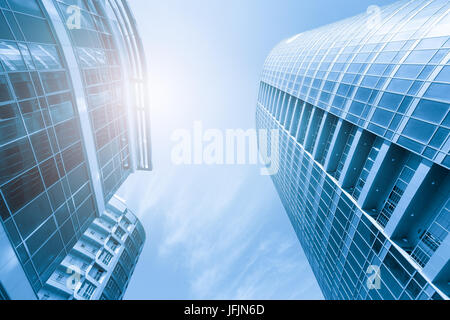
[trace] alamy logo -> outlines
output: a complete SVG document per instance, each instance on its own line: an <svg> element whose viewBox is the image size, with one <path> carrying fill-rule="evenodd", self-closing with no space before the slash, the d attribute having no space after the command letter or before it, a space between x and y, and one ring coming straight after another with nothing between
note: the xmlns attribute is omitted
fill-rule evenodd
<svg viewBox="0 0 450 320"><path fill-rule="evenodd" d="M72 290L77 291L81 285L81 270L76 266L72 266L67 267L66 273L72 275L67 278L66 285L69 290Z"/></svg>
<svg viewBox="0 0 450 320"><path fill-rule="evenodd" d="M371 30L379 26L380 26L382 20L381 15L381 10L380 6L372 5L367 8L367 12L366 12L368 16L366 24L368 29Z"/></svg>
<svg viewBox="0 0 450 320"><path fill-rule="evenodd" d="M274 175L278 172L279 154L279 129L269 130L263 129L259 130L251 129L247 130L239 129L231 129L225 130L213 129L203 130L203 126L200 121L196 121L192 131L184 129L179 129L173 132L171 139L176 144L172 149L171 158L174 165L246 165L244 164L256 165L261 164L261 175ZM259 143L259 153L258 150L258 141Z"/></svg>
<svg viewBox="0 0 450 320"><path fill-rule="evenodd" d="M69 16L67 20L66 24L69 30L77 29L81 29L81 8L75 5L72 5L67 8L66 12Z"/></svg>
<svg viewBox="0 0 450 320"><path fill-rule="evenodd" d="M370 266L369 266L366 272L368 274L367 285L368 290L377 290L381 289L381 273L380 266L372 265Z"/></svg>

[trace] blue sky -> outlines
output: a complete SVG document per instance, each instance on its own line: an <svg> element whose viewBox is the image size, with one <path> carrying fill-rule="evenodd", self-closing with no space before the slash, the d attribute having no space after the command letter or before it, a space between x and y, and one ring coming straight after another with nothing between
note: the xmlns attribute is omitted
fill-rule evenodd
<svg viewBox="0 0 450 320"><path fill-rule="evenodd" d="M169 158L174 144L169 138L175 129L192 129L194 121L202 121L204 127L221 129L254 128L258 83L264 61L272 48L281 40L310 29L364 12L369 5L385 5L394 1L332 0L188 0L129 0L137 21L145 47L149 65L154 172L133 174L118 192L139 216L145 227L148 238L126 295L124 299L323 299L321 292L269 177L260 176L258 166L174 166Z"/></svg>

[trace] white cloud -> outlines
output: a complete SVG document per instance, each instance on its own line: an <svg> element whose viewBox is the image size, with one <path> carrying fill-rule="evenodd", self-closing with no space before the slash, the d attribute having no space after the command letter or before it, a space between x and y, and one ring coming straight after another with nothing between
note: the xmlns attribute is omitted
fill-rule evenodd
<svg viewBox="0 0 450 320"><path fill-rule="evenodd" d="M277 207L277 212L271 212L268 208L273 201L277 201L273 196L274 191L270 180L264 182L270 187L258 187L258 193L267 189L268 194L259 194L251 191L256 179L259 183L262 178L253 176L257 170L243 170L233 169L214 172L200 168L189 170L174 167L170 172L163 175L157 173L147 176L134 175L129 185L137 186L150 183L143 195L136 189L121 193L124 198L133 198L139 211L143 212L142 217L151 228L159 228L162 235L160 241L155 244L158 257L152 257L180 266L186 271L192 296L185 298L204 299L251 299L304 298L306 293L316 285L314 277L310 283L301 277L312 278L312 274L306 262L292 228L288 224L287 232L278 230L277 226L271 226L271 220L275 214L289 222L281 206ZM178 179L184 181L182 186L174 188ZM203 181L202 186L196 185L196 181Z"/></svg>

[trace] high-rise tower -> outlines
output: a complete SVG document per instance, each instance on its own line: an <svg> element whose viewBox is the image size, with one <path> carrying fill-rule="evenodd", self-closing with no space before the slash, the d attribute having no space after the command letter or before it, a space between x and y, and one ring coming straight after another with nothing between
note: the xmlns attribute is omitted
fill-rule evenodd
<svg viewBox="0 0 450 320"><path fill-rule="evenodd" d="M0 5L0 217L0 298L33 299L90 226L108 212L107 204L120 186L133 170L151 170L149 115L147 105L145 57L134 19L125 0L1 0Z"/></svg>
<svg viewBox="0 0 450 320"><path fill-rule="evenodd" d="M364 14L311 31L302 33L279 44L266 60L262 77L257 109L257 126L261 128L280 129L279 173L273 176L273 181L323 292L327 299L448 299L450 292L450 197L450 136L450 5L448 1L413 1L399 2L383 8L372 7L369 14Z"/></svg>

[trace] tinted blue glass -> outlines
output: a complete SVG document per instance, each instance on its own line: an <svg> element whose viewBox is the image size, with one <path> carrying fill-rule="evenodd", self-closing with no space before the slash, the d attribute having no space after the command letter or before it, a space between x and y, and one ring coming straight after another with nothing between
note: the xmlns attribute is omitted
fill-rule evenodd
<svg viewBox="0 0 450 320"><path fill-rule="evenodd" d="M25 0L27 1L19 0L7 0L12 10L29 14L38 16L42 16L42 13L36 1L37 0Z"/></svg>
<svg viewBox="0 0 450 320"><path fill-rule="evenodd" d="M26 205L32 200L44 191L44 188L40 174L36 167L35 167L2 187L2 191L9 206L10 210L14 213Z"/></svg>
<svg viewBox="0 0 450 320"><path fill-rule="evenodd" d="M432 99L436 99L442 101L450 102L450 84L432 83L427 91L424 96Z"/></svg>
<svg viewBox="0 0 450 320"><path fill-rule="evenodd" d="M424 99L419 102L412 116L435 123L440 124L446 115L449 109L450 108L448 104L441 103Z"/></svg>
<svg viewBox="0 0 450 320"><path fill-rule="evenodd" d="M8 105L0 106L0 145L2 145L22 137L26 134L24 126L18 109L16 104L10 104Z"/></svg>
<svg viewBox="0 0 450 320"><path fill-rule="evenodd" d="M16 223L23 238L26 238L40 225L52 214L52 211L46 194L44 193L28 205L14 216Z"/></svg>
<svg viewBox="0 0 450 320"><path fill-rule="evenodd" d="M0 147L0 185L4 183L8 180L25 171L35 165L35 162L30 143L29 143L28 139L21 139L5 146Z"/></svg>
<svg viewBox="0 0 450 320"><path fill-rule="evenodd" d="M379 103L379 106L386 108L390 110L397 110L397 109L400 105L401 101L403 100L403 96L401 95L389 93L384 93L384 94Z"/></svg>
<svg viewBox="0 0 450 320"><path fill-rule="evenodd" d="M420 121L414 119L410 119L403 132L403 134L414 139L419 141L423 143L428 143L428 142L432 136L436 128L436 127L430 124Z"/></svg>
<svg viewBox="0 0 450 320"><path fill-rule="evenodd" d="M449 82L450 82L450 66L446 65L448 66L444 66L442 70L436 78L436 81Z"/></svg>

